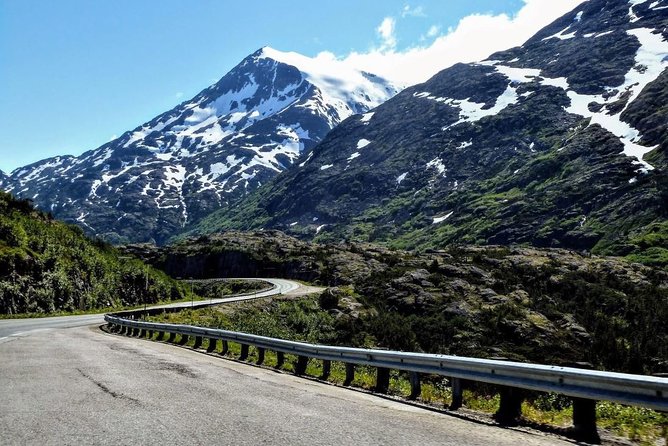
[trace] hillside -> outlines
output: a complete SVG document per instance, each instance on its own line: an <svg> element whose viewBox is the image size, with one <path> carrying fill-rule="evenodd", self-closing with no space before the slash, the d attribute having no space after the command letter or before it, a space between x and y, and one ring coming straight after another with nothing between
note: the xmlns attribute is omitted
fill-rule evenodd
<svg viewBox="0 0 668 446"><path fill-rule="evenodd" d="M184 296L181 286L161 272L147 266L140 261L123 256L115 249L101 242L88 239L78 227L53 220L52 216L36 211L29 201L16 199L4 192L0 192L0 314L11 315L22 313L44 314L58 312L88 311L102 308L109 309L180 298Z"/></svg>
<svg viewBox="0 0 668 446"><path fill-rule="evenodd" d="M329 314L315 317L327 325L313 326L306 322L311 315L289 315L302 330L299 334L313 341L353 346L378 346L409 351L422 351L480 357L505 357L542 363L563 364L586 361L604 369L639 373L668 372L668 330L664 322L668 317L668 272L615 258L583 255L565 250L490 246L486 247L454 246L443 251L420 254L392 250L368 244L314 244L298 240L276 231L246 233L233 232L188 240L170 247L129 246L126 251L169 273L198 278L225 276L273 276L312 281L332 287L320 297L321 310ZM248 329L263 335L281 336L280 325L286 322L261 313Z"/></svg>
<svg viewBox="0 0 668 446"><path fill-rule="evenodd" d="M98 148L76 156L59 156L16 169L4 178L0 175L0 188L21 197L33 200L38 208L52 213L57 218L79 225L87 233L115 243L155 241L160 244L187 225L243 197L293 164L302 153L310 151L332 128L351 115L367 111L397 93L397 88L382 78L352 69L337 61L326 63L294 53L286 53L265 47L248 56L217 82L190 99Z"/></svg>
<svg viewBox="0 0 668 446"><path fill-rule="evenodd" d="M667 186L668 112L665 105L668 94L668 2L662 1L589 0L536 34L522 46L492 55L481 63L458 64L441 72L425 83L407 89L369 113L351 117L332 131L306 158L238 204L214 213L185 234L203 234L230 229L279 229L302 238L320 241L351 240L380 242L394 247L423 249L446 246L451 243L499 244L523 243L541 247L560 247L619 255L632 255L635 260L662 265L668 264Z"/></svg>

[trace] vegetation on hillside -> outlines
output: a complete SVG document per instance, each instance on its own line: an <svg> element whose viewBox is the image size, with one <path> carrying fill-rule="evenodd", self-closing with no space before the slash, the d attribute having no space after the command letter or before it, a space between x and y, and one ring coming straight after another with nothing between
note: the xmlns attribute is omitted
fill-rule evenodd
<svg viewBox="0 0 668 446"><path fill-rule="evenodd" d="M270 311L262 310L245 319L254 323L245 327L227 326L270 336L282 337L292 332L309 341L355 346L378 346L392 349L484 357L498 357L562 365L585 361L597 368L623 372L648 373L668 371L668 330L664 321L668 319L668 275L665 271L616 258L584 255L565 250L516 247L452 247L443 251L416 254L364 244L319 245L301 241L277 232L264 231L253 233L230 233L194 240L167 248L131 247L129 251L142 256L165 270L212 277L228 273L234 276L278 276L311 281L330 286L317 305L302 302L274 304ZM216 319L214 326L224 323Z"/></svg>
<svg viewBox="0 0 668 446"><path fill-rule="evenodd" d="M111 309L161 301L184 298L184 287L165 274L146 265L142 261L124 256L114 248L98 240L92 240L84 236L80 228L53 220L50 215L35 210L29 200L18 200L6 193L0 191L0 314L15 315L21 313L44 314L59 312L76 312L107 308Z"/></svg>

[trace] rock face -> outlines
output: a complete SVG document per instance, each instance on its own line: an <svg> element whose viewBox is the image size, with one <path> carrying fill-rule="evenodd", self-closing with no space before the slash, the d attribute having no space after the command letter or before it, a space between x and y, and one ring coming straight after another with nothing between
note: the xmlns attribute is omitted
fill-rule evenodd
<svg viewBox="0 0 668 446"><path fill-rule="evenodd" d="M214 213L190 231L197 234L220 229L277 228L299 236L319 240L345 239L387 242L397 247L432 248L454 242L477 243L529 243L539 246L559 246L620 254L636 251L644 243L652 244L648 232L666 233L668 124L668 1L589 0L545 28L520 47L494 54L481 63L459 64L441 72L425 83L407 89L371 112L346 119L296 165L237 206ZM657 258L667 253L663 251L654 253Z"/></svg>
<svg viewBox="0 0 668 446"><path fill-rule="evenodd" d="M77 157L67 156L51 158L16 170L7 178L0 174L0 187L24 198L30 198L43 210L50 211L58 218L79 224L88 232L114 242L163 241L189 223L247 194L293 164L302 152L309 151L336 125L353 114L365 112L397 93L398 89L380 77L350 69L338 62L319 62L295 53L284 53L264 47L248 57L216 83L188 101L102 146Z"/></svg>

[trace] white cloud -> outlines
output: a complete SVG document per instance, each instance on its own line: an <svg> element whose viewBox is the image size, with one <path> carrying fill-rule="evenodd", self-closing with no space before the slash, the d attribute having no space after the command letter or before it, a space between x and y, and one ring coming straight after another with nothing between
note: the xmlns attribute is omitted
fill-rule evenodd
<svg viewBox="0 0 668 446"><path fill-rule="evenodd" d="M494 52L520 45L542 28L580 4L584 0L524 0L524 5L514 16L482 14L474 14L462 18L457 26L437 38L427 46L419 46L400 51L396 51L395 20L391 17L386 17L377 29L381 42L380 46L365 53L353 52L342 59L357 68L377 74L403 85L412 85L426 80L441 70L459 62L470 62L482 60Z"/></svg>
<svg viewBox="0 0 668 446"><path fill-rule="evenodd" d="M441 27L433 24L428 30L426 34L426 35L421 36L420 40L423 41L428 39L429 38L433 38L439 35Z"/></svg>
<svg viewBox="0 0 668 446"><path fill-rule="evenodd" d="M410 16L417 17L426 17L423 6L419 6L412 8L411 9L410 5L405 5L402 10L401 16L404 17Z"/></svg>
<svg viewBox="0 0 668 446"><path fill-rule="evenodd" d="M394 18L390 17L385 17L376 30L381 39L381 44L380 51L393 51L396 46L395 28L396 22Z"/></svg>
<svg viewBox="0 0 668 446"><path fill-rule="evenodd" d="M440 26L434 25L432 25L429 29L427 33L427 37L434 37L438 34L440 30Z"/></svg>

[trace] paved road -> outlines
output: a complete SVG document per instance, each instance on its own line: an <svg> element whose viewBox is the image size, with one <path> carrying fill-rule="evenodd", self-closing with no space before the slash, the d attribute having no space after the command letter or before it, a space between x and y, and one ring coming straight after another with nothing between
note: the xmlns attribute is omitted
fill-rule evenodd
<svg viewBox="0 0 668 446"><path fill-rule="evenodd" d="M70 328L95 324L100 324L104 323L103 314L96 315L84 315L40 318L28 319L14 319L0 320L0 343L3 339L13 336L37 330L41 330L55 328ZM218 303L233 302L261 297L265 297L278 294L285 294L294 291L300 287L299 283L283 279L261 279L274 284L273 289L249 295L215 299L202 303ZM192 302L184 302L180 303L170 304L149 307L153 308L190 307Z"/></svg>
<svg viewBox="0 0 668 446"><path fill-rule="evenodd" d="M368 395L226 360L166 344L106 334L94 326L31 332L0 341L0 444L19 444L187 444L247 445L266 444L315 445L565 445L572 444L556 438L474 423Z"/></svg>

